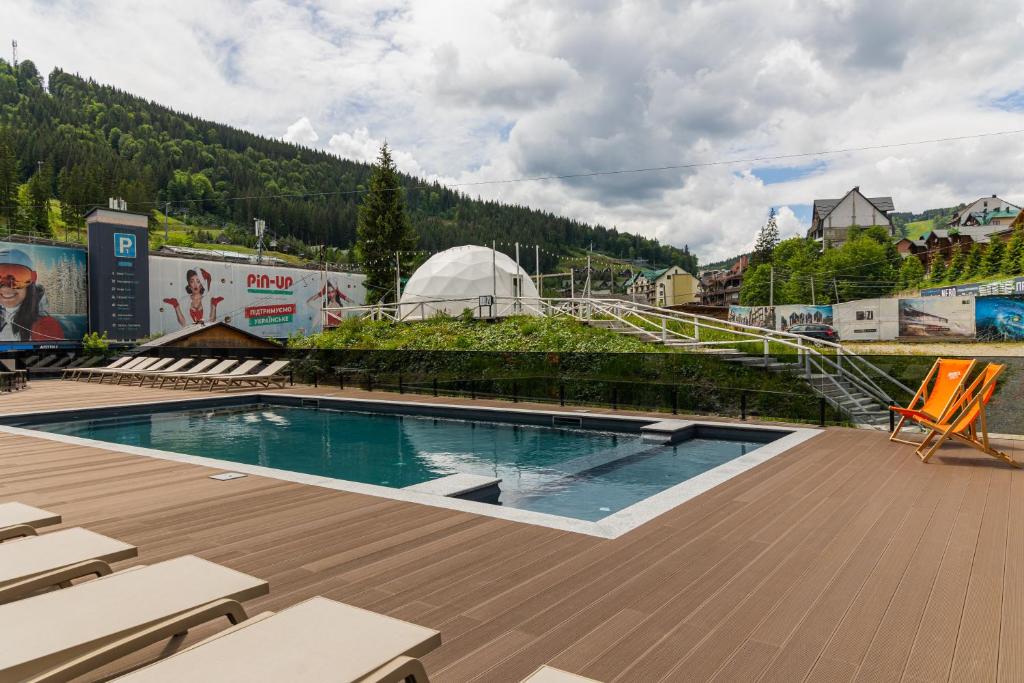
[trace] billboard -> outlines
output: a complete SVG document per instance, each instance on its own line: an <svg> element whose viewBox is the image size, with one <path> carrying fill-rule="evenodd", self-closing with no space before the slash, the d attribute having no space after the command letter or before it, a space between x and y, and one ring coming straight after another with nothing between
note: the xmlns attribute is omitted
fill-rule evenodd
<svg viewBox="0 0 1024 683"><path fill-rule="evenodd" d="M816 324L833 325L833 311L831 305L779 305L775 307L776 313L776 324L775 329L782 331L788 331L793 325Z"/></svg>
<svg viewBox="0 0 1024 683"><path fill-rule="evenodd" d="M166 333L200 322L223 321L257 335L269 338L283 338L297 332L308 334L322 330L320 310L325 298L330 307L350 307L363 305L365 300L364 275L282 267L155 256L151 258L149 287L151 298L149 305L150 325L154 333Z"/></svg>
<svg viewBox="0 0 1024 683"><path fill-rule="evenodd" d="M1016 278L981 284L975 283L925 289L921 291L921 296L980 296L1024 294L1024 276Z"/></svg>
<svg viewBox="0 0 1024 683"><path fill-rule="evenodd" d="M775 329L775 308L768 306L748 306L730 305L728 320L739 324L764 328L769 329Z"/></svg>
<svg viewBox="0 0 1024 683"><path fill-rule="evenodd" d="M150 334L149 319L148 230L144 227L98 221L90 221L88 226L89 308L89 320L91 331L106 332L112 340L135 340Z"/></svg>
<svg viewBox="0 0 1024 683"><path fill-rule="evenodd" d="M87 330L87 306L86 253L85 249L34 244L0 242L0 350L66 342L79 342Z"/></svg>
<svg viewBox="0 0 1024 683"><path fill-rule="evenodd" d="M975 314L974 297L932 297L930 298L899 299L899 337L934 337L947 338L952 337L973 338L975 334Z"/></svg>
<svg viewBox="0 0 1024 683"><path fill-rule="evenodd" d="M975 298L975 307L976 333L979 340L990 341L1024 341L1024 296L986 296Z"/></svg>

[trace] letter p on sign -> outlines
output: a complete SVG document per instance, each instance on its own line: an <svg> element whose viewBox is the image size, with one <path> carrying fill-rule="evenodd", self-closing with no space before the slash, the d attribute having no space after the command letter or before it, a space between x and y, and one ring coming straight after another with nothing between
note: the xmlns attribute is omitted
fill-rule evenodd
<svg viewBox="0 0 1024 683"><path fill-rule="evenodd" d="M135 235L128 233L114 233L115 255L116 258L136 258L136 239Z"/></svg>

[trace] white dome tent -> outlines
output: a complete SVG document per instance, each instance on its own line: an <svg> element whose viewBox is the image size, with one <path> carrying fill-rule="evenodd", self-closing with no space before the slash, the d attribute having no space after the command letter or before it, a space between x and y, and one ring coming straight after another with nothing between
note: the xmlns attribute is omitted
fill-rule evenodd
<svg viewBox="0 0 1024 683"><path fill-rule="evenodd" d="M451 248L433 255L412 274L400 298L399 319L425 319L442 312L452 316L460 315L467 308L473 310L475 317L501 317L513 315L540 315L538 290L525 269L508 256L488 247L467 245ZM489 302L493 296L493 307Z"/></svg>

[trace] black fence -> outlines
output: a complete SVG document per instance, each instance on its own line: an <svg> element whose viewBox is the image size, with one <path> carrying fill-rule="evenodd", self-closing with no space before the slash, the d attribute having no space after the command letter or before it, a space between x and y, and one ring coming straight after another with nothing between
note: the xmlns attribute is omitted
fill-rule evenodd
<svg viewBox="0 0 1024 683"><path fill-rule="evenodd" d="M513 353L466 351L346 350L187 348L135 349L127 352L196 357L291 359L290 381L336 388L355 388L413 394L540 403L553 405L653 411L681 415L713 415L744 419L777 420L821 425L850 424L850 417L821 397L829 381L803 367L797 357L771 357L763 364L752 358L742 363L703 353ZM989 428L992 433L1024 434L1024 356L978 357L979 368L990 362L1006 365L996 394L987 408ZM860 356L906 387L915 391L935 361L935 356L909 355ZM874 378L897 403L904 406L913 395L879 376ZM59 376L60 371L28 370L31 379ZM20 352L14 355L23 359L35 354Z"/></svg>
<svg viewBox="0 0 1024 683"><path fill-rule="evenodd" d="M516 353L461 351L407 351L315 350L294 354L293 381L323 386L478 399L652 411L681 415L717 415L743 419L752 418L820 424L845 424L847 419L818 395L800 373L770 371L727 362L713 356L698 354Z"/></svg>

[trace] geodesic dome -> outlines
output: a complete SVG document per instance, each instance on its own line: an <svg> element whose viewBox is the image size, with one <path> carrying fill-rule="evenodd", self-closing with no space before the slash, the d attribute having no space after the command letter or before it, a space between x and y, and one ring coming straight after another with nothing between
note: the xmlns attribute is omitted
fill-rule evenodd
<svg viewBox="0 0 1024 683"><path fill-rule="evenodd" d="M524 268L506 255L486 247L467 245L449 249L431 256L409 279L400 298L400 314L403 319L417 319L428 318L439 312L454 316L460 315L467 308L473 310L476 317L494 317L520 314L539 315L539 295L535 285ZM494 295L494 306L481 306L481 298Z"/></svg>

